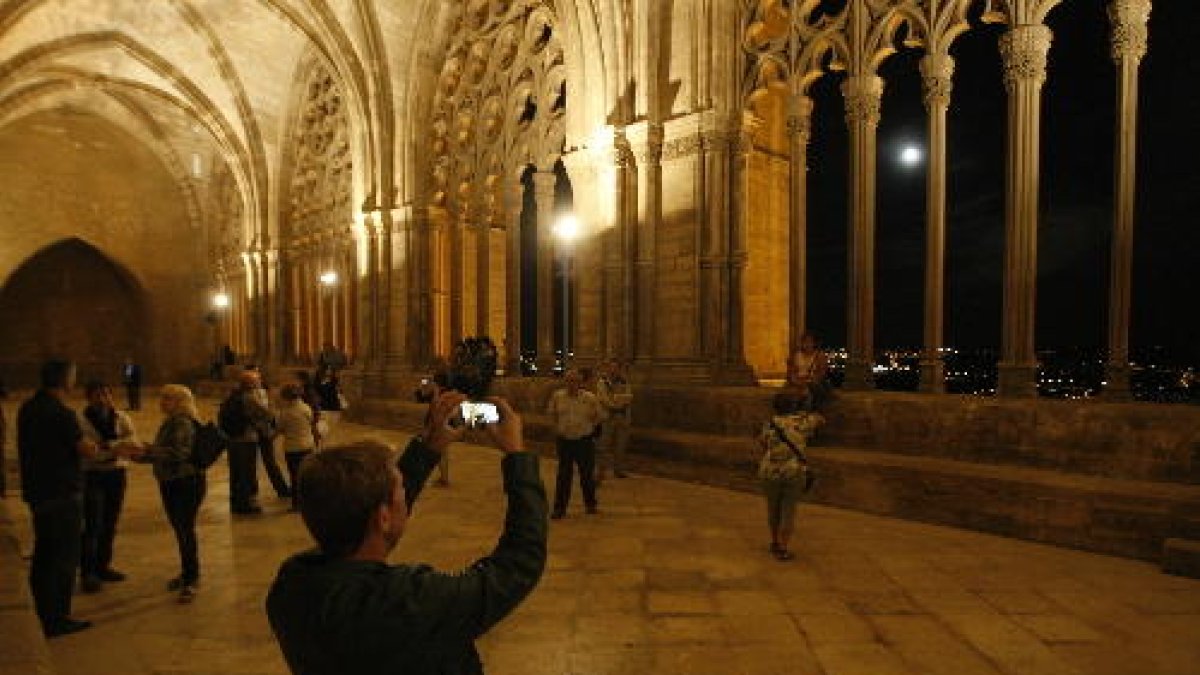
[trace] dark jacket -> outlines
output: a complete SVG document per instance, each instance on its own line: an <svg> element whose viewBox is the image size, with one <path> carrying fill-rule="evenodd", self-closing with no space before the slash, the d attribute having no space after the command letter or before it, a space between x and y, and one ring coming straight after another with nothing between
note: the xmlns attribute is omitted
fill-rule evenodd
<svg viewBox="0 0 1200 675"><path fill-rule="evenodd" d="M510 613L533 590L546 564L547 504L535 454L521 453L504 457L502 470L508 506L504 530L494 551L457 574L441 573L426 565L398 565L331 558L317 551L296 555L283 564L266 600L269 620L292 672L298 675L434 675L482 674L483 668L473 641ZM414 439L399 462L410 508L440 456Z"/></svg>

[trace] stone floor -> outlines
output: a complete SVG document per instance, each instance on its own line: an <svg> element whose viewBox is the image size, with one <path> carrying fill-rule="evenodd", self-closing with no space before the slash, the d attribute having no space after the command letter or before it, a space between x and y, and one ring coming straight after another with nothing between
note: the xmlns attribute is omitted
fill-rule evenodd
<svg viewBox="0 0 1200 675"><path fill-rule="evenodd" d="M531 598L479 644L491 675L713 674L944 675L1021 674L1183 675L1200 673L1200 581L1165 576L1149 564L816 506L801 507L796 561L782 565L766 555L761 501L753 495L640 476L603 485L600 516L584 516L577 498L567 519L552 524L549 570ZM178 606L163 586L178 570L174 546L147 467L136 467L117 545L117 566L131 578L96 595L76 596L76 615L97 622L91 631L51 642L53 657L63 675L270 674L286 672L263 613L264 594L280 560L309 543L299 519L271 495L263 516L230 520L225 469L213 470L200 533L205 585L194 605ZM428 489L393 559L426 561L451 570L490 550L502 519L497 452L463 445L453 450L452 487ZM404 435L345 424L342 437L372 435L399 445ZM152 431L155 415L140 415L143 430ZM546 461L542 476L552 477L553 463Z"/></svg>

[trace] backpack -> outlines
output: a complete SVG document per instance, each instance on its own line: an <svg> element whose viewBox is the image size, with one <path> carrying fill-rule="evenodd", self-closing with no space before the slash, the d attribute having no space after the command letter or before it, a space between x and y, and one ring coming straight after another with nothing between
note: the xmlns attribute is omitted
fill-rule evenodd
<svg viewBox="0 0 1200 675"><path fill-rule="evenodd" d="M244 435L250 427L251 422L245 408L245 404L241 395L236 393L226 398L221 404L218 411L217 422L220 431L229 438L236 438Z"/></svg>
<svg viewBox="0 0 1200 675"><path fill-rule="evenodd" d="M199 470L203 471L212 466L228 446L228 436L213 422L203 423L192 420L195 430L192 448L192 461Z"/></svg>

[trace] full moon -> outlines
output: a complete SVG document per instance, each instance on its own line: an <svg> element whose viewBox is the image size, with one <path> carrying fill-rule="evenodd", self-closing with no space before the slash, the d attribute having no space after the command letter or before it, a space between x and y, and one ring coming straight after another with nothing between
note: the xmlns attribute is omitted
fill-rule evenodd
<svg viewBox="0 0 1200 675"><path fill-rule="evenodd" d="M914 166L920 163L923 157L923 153L920 148L913 146L908 146L903 149L900 154L900 159L901 163L907 166Z"/></svg>

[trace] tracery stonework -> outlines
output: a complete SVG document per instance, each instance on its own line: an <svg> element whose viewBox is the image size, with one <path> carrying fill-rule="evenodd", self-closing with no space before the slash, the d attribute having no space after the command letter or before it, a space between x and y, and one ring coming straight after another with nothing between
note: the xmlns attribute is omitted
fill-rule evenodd
<svg viewBox="0 0 1200 675"><path fill-rule="evenodd" d="M1126 59L1139 63L1148 51L1148 23L1151 7L1151 0L1114 0L1107 10L1112 24L1111 55L1118 64Z"/></svg>
<svg viewBox="0 0 1200 675"><path fill-rule="evenodd" d="M1046 77L1048 55L1052 40L1052 31L1045 25L1025 25L1015 27L1001 36L999 46L1003 64L1005 85L1010 91L1018 81L1032 81L1041 87Z"/></svg>
<svg viewBox="0 0 1200 675"><path fill-rule="evenodd" d="M344 98L340 87L333 76L323 64L317 64L309 78L291 145L293 155L285 235L285 244L308 235L345 230L352 220L352 159Z"/></svg>
<svg viewBox="0 0 1200 675"><path fill-rule="evenodd" d="M560 157L563 143L566 96L564 57L554 26L553 16L539 1L523 0L506 3L463 3L441 73L433 103L433 137L430 143L431 205L460 211L463 201L486 206L486 211L473 207L474 217L496 223L504 220L501 212L506 186L517 178L522 167L531 163L547 169Z"/></svg>

